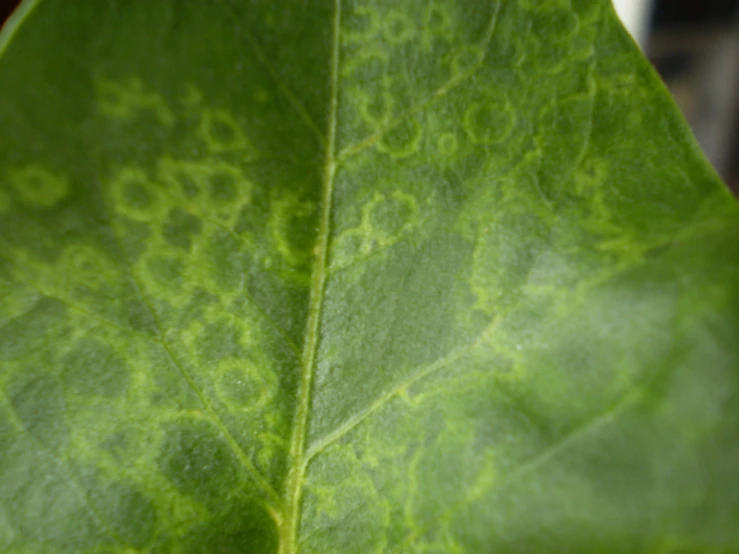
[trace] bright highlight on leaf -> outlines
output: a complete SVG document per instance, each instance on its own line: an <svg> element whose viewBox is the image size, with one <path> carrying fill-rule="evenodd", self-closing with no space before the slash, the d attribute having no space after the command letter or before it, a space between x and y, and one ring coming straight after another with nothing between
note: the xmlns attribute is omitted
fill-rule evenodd
<svg viewBox="0 0 739 554"><path fill-rule="evenodd" d="M739 341L739 208L705 162L658 79L627 36L606 0L157 0L27 0L0 36L0 551L10 553L623 553L727 553L739 551Z"/></svg>

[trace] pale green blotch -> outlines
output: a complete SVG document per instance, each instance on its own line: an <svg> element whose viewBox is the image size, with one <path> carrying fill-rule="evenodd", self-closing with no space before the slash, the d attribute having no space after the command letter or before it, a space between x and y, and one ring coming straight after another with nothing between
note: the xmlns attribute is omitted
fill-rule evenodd
<svg viewBox="0 0 739 554"><path fill-rule="evenodd" d="M362 120L370 126L376 129L388 124L392 116L394 105L394 100L389 90L389 86L385 85L376 95L371 95L360 89L356 90L355 94L358 97L359 111Z"/></svg>
<svg viewBox="0 0 739 554"><path fill-rule="evenodd" d="M607 254L616 263L622 266L634 266L642 262L645 255L655 244L651 244L636 232L623 232L622 228L615 224L610 220L594 220L587 221L584 227L602 236L602 240L596 245L597 249Z"/></svg>
<svg viewBox="0 0 739 554"><path fill-rule="evenodd" d="M165 217L170 206L164 196L164 189L162 185L152 180L148 174L141 168L133 166L121 168L111 181L109 189L112 196L112 208L120 214L135 220L149 223L154 222L161 222Z"/></svg>
<svg viewBox="0 0 739 554"><path fill-rule="evenodd" d="M453 377L441 379L433 379L428 382L421 380L399 388L397 398L410 409L428 409L442 401L449 394L450 386L458 387L458 390L473 389L486 390L490 386L495 387L497 381L511 381L519 379L520 375L514 372L514 356L509 355L506 344L501 347L498 343L501 337L499 324L502 318L496 315L487 325L472 345L467 348L465 353L460 356L461 361L455 360L451 364L465 367L464 373ZM518 349L515 354L521 354Z"/></svg>
<svg viewBox="0 0 739 554"><path fill-rule="evenodd" d="M253 187L253 183L245 177L239 168L225 162L217 162L209 165L201 175L203 184L207 189L206 197L207 201L205 205L207 214L222 222L230 228L236 223L244 207L250 204Z"/></svg>
<svg viewBox="0 0 739 554"><path fill-rule="evenodd" d="M372 45L348 57L342 69L342 75L346 82L357 84L346 88L349 98L348 103L354 106L358 111L361 118L372 127L378 127L387 123L391 117L393 105L393 101L390 91L390 79L386 70L389 63L390 55L386 49L378 45Z"/></svg>
<svg viewBox="0 0 739 554"><path fill-rule="evenodd" d="M342 76L355 79L360 82L365 83L372 83L385 78L390 56L389 52L381 46L377 45L371 45L360 50L355 54L346 60L342 69Z"/></svg>
<svg viewBox="0 0 739 554"><path fill-rule="evenodd" d="M244 350L248 350L260 344L255 338L254 333L259 327L244 314L238 315L223 309L229 303L227 298L219 297L220 302L207 305L201 311L202 317L197 321L193 321L182 333L182 341L188 348L193 357L212 368L214 361L213 356L207 352L203 350L203 346L212 346L213 330L216 326L221 329L227 329L229 334L229 342L232 347ZM223 356L224 352L221 348L216 355ZM222 340L223 336L217 337Z"/></svg>
<svg viewBox="0 0 739 554"><path fill-rule="evenodd" d="M265 409L277 394L278 382L275 374L262 368L258 367L249 361L237 358L227 358L219 362L215 372L214 386L219 399L231 410L251 413Z"/></svg>
<svg viewBox="0 0 739 554"><path fill-rule="evenodd" d="M314 512L317 520L329 526L331 522L356 509L357 499L362 499L364 506L373 506L373 512L370 522L374 541L379 541L378 547L371 552L386 552L386 537L380 537L377 531L386 530L390 523L390 510L386 500L381 498L379 492L368 473L367 459L359 459L356 452L351 446L337 444L327 450L326 455L314 458L311 462L305 486L306 496L310 501L308 509ZM368 448L364 451L369 454L372 448ZM377 467L370 462L370 467Z"/></svg>
<svg viewBox="0 0 739 554"><path fill-rule="evenodd" d="M365 230L360 227L357 227L348 229L339 235L336 240L332 243L331 254L331 269L335 271L348 266L358 259L362 258L369 252L371 248L369 240L365 233Z"/></svg>
<svg viewBox="0 0 739 554"><path fill-rule="evenodd" d="M157 178L166 185L169 194L180 199L183 203L188 204L191 202L193 207L200 205L201 197L203 190L202 179L203 181L203 174L207 172L208 163L203 166L202 162L195 162L184 160L179 160L166 156L159 159L157 165Z"/></svg>
<svg viewBox="0 0 739 554"><path fill-rule="evenodd" d="M437 150L439 154L446 157L455 154L458 149L458 141L455 133L450 132L446 132L439 135L436 144Z"/></svg>
<svg viewBox="0 0 739 554"><path fill-rule="evenodd" d="M494 314L498 307L497 302L503 293L495 267L489 267L492 260L496 260L495 252L490 250L495 248L490 242L496 240L486 227L478 231L473 256L472 265L473 269L469 281L470 288L476 299L474 308L490 315Z"/></svg>
<svg viewBox="0 0 739 554"><path fill-rule="evenodd" d="M469 72L479 67L483 60L485 53L484 49L480 46L464 45L453 54L451 62L451 72L454 78L464 77Z"/></svg>
<svg viewBox="0 0 739 554"><path fill-rule="evenodd" d="M39 291L34 288L27 283L15 283L0 277L0 290L4 291L0 296L0 326L1 326L31 311L38 300L39 295Z"/></svg>
<svg viewBox="0 0 739 554"><path fill-rule="evenodd" d="M593 87L610 95L617 94L627 96L631 98L636 94L640 96L644 95L646 92L642 86L640 86L641 80L636 74L623 74L617 73L605 76L598 76L593 79L597 82Z"/></svg>
<svg viewBox="0 0 739 554"><path fill-rule="evenodd" d="M191 111L190 115L194 115L199 118L202 111L202 107L204 103L204 98L202 93L198 88L191 84L187 84L184 95L179 100L186 110Z"/></svg>
<svg viewBox="0 0 739 554"><path fill-rule="evenodd" d="M356 82L357 86L347 87L348 104L358 110L360 118L373 129L388 123L392 114L393 100L389 91L390 87L390 79L387 75L385 70L389 60L389 53L381 47L374 47L362 50L354 56L349 57L342 70L346 82Z"/></svg>
<svg viewBox="0 0 739 554"><path fill-rule="evenodd" d="M427 7L424 13L422 26L423 32L423 42L426 47L430 46L435 38L440 38L449 41L453 40L452 24L452 20L448 10L448 4L444 4L439 2L432 2Z"/></svg>
<svg viewBox="0 0 739 554"><path fill-rule="evenodd" d="M339 235L332 248L331 257L332 270L337 270L347 266L357 260L367 256L378 249L391 246L397 242L417 225L419 212L418 202L414 196L404 192L395 190L389 196L376 191L373 196L362 208L361 220L358 226L348 229Z"/></svg>
<svg viewBox="0 0 739 554"><path fill-rule="evenodd" d="M466 363L476 369L470 372L470 377L479 380L505 381L509 382L522 380L525 376L526 361L525 356L526 350L523 345L513 338L509 337L502 324L505 319L505 315L501 313L494 316L482 331L472 347L465 356ZM553 289L551 288L544 293L550 296ZM528 286L527 291L532 290Z"/></svg>
<svg viewBox="0 0 739 554"><path fill-rule="evenodd" d="M634 241L630 234L624 234L622 229L612 222L612 212L608 205L604 194L607 189L601 185L608 180L609 170L608 162L602 158L590 156L584 159L572 176L573 192L587 203L587 212L581 226L586 230L604 238L599 245L600 250L618 253L633 261L633 256L640 256L642 252L638 241ZM613 236L618 236L614 241Z"/></svg>
<svg viewBox="0 0 739 554"><path fill-rule="evenodd" d="M291 266L300 266L310 259L313 253L308 247L299 240L311 235L307 227L313 224L310 218L315 212L315 207L313 203L304 201L295 195L287 193L273 200L270 216L268 224L273 243L283 260Z"/></svg>
<svg viewBox="0 0 739 554"><path fill-rule="evenodd" d="M76 285L82 284L94 288L98 288L118 282L120 273L114 263L99 249L83 244L72 244L64 249L58 261L58 268L57 277L60 287L65 290L71 290Z"/></svg>
<svg viewBox="0 0 739 554"><path fill-rule="evenodd" d="M244 207L250 203L254 184L245 177L241 169L237 166L215 158L195 162L164 157L160 159L157 168L158 179L167 184L167 190L173 191L188 211L213 219L230 228L235 224Z"/></svg>
<svg viewBox="0 0 739 554"><path fill-rule="evenodd" d="M157 118L160 123L169 126L174 124L175 118L162 96L154 92L146 90L140 78L131 78L124 82L120 82L104 79L98 79L95 84L97 93L98 105L101 112L110 118L124 120L131 120L141 112L150 112Z"/></svg>
<svg viewBox="0 0 739 554"><path fill-rule="evenodd" d="M356 7L344 17L344 27L341 33L342 40L347 43L368 43L381 30L380 15L376 9L369 5L360 5Z"/></svg>
<svg viewBox="0 0 739 554"><path fill-rule="evenodd" d="M204 312L199 318L190 320L188 324L176 330L171 331L176 336L179 343L183 345L186 354L188 358L202 362L209 362L209 366L212 367L212 361L208 360L203 354L200 345L202 338L205 334L205 322L216 320L219 317L209 305L204 308Z"/></svg>
<svg viewBox="0 0 739 554"><path fill-rule="evenodd" d="M15 262L6 267L10 277L9 282L22 283L32 283L32 286L44 294L49 289L43 289L43 281L49 278L48 265L36 257L26 246L12 247L8 244L0 243L1 252Z"/></svg>
<svg viewBox="0 0 739 554"><path fill-rule="evenodd" d="M414 196L401 191L393 191L389 197L377 192L373 199L363 207L363 227L369 231L369 236L381 246L387 246L397 241L403 234L407 232L417 223L419 208Z"/></svg>
<svg viewBox="0 0 739 554"><path fill-rule="evenodd" d="M528 298L532 295L529 286L532 273L548 241L549 228L534 209L516 200L518 193L510 201L505 195L501 197L497 205L491 205L487 219L479 222L475 233L471 272L468 282L476 301L474 308L489 316L506 313L524 291ZM513 243L510 237L516 237L519 242Z"/></svg>
<svg viewBox="0 0 739 554"><path fill-rule="evenodd" d="M195 85L188 84L184 94L180 99L180 103L188 113L188 118L198 120L198 134L210 152L215 153L239 153L241 161L252 161L258 157L258 153L249 140L243 129L232 112L226 109L207 107L203 93ZM269 101L269 95L267 91L261 88L256 90L253 97L255 101L262 103Z"/></svg>
<svg viewBox="0 0 739 554"><path fill-rule="evenodd" d="M279 389L279 381L275 372L268 366L261 366L243 357L233 357L229 356L219 361L212 373L213 389L218 399L236 420L243 431L258 442L256 460L260 467L270 467L278 456L286 451L287 445L286 440L275 432L284 427L284 418L280 411L271 407ZM244 342L249 330L241 334L242 348L248 347Z"/></svg>
<svg viewBox="0 0 739 554"><path fill-rule="evenodd" d="M185 287L189 281L185 279L186 263L187 256L174 254L180 252L172 248L168 248L160 241L155 241L160 243L155 246L151 245L136 265L142 268L146 275L147 286L155 285L158 290L158 295L171 300L178 300L185 302L188 298L188 291Z"/></svg>
<svg viewBox="0 0 739 554"><path fill-rule="evenodd" d="M607 161L601 158L590 156L581 162L580 167L573 173L574 192L579 196L585 196L589 197L593 194L597 193L601 190L601 186L607 179L609 170Z"/></svg>
<svg viewBox="0 0 739 554"><path fill-rule="evenodd" d="M384 36L389 43L394 44L401 44L412 40L416 34L416 30L410 18L404 12L397 10L390 10L384 19L383 26Z"/></svg>
<svg viewBox="0 0 739 554"><path fill-rule="evenodd" d="M510 106L497 104L490 102L481 103L477 102L469 106L464 114L463 121L464 130L472 142L476 144L498 144L505 140L511 132L515 124L514 113Z"/></svg>
<svg viewBox="0 0 739 554"><path fill-rule="evenodd" d="M449 528L447 522L443 521L438 528L433 530L433 539L430 543L427 537L417 540L414 546L417 552L425 554L466 554L470 551L457 539L457 530Z"/></svg>
<svg viewBox="0 0 739 554"><path fill-rule="evenodd" d="M0 548L4 551L9 551L11 546L14 542L16 543L17 532L14 528L14 526L10 521L8 516L4 511L0 513ZM20 554L32 554L29 548L20 548L16 551Z"/></svg>
<svg viewBox="0 0 739 554"><path fill-rule="evenodd" d="M339 514L338 509L338 504L336 498L336 487L312 482L309 480L304 484L305 496L310 499L310 505L309 510L321 515L330 521L337 518Z"/></svg>
<svg viewBox="0 0 739 554"><path fill-rule="evenodd" d="M405 158L411 156L419 150L423 133L423 130L416 118L411 117L401 121L386 131L377 143L378 150L389 155L394 158Z"/></svg>
<svg viewBox="0 0 739 554"><path fill-rule="evenodd" d="M408 476L411 483L437 483L436 488L416 487L409 492L406 499L406 517L412 528L423 528L429 509L440 512L436 527L437 532L443 530L448 524L448 520L443 516L450 513L450 508L472 503L481 498L495 486L498 476L495 451L492 447L480 448L475 445L480 442L473 426L460 426L446 425L442 430L422 438L427 445L422 455L413 466L413 474ZM429 396L426 404L420 408L421 412L438 410L440 400ZM449 394L450 389L455 389L454 384L448 383L444 390L439 391L442 403ZM440 498L444 498L445 502L440 502Z"/></svg>
<svg viewBox="0 0 739 554"><path fill-rule="evenodd" d="M25 167L13 168L8 171L9 180L20 198L24 203L43 208L52 207L68 194L69 186L67 177L61 174L55 173L43 167L35 165L30 165Z"/></svg>
<svg viewBox="0 0 739 554"><path fill-rule="evenodd" d="M259 324L260 318L254 316L254 311L247 312L243 311L233 311L229 308L243 299L244 295L242 290L235 293L218 294L219 303L209 305L207 309L203 310L204 320L218 328L215 336L212 328L207 331L212 335L223 341L227 333L229 346L225 348L225 342L213 355L208 358L211 362L216 358L225 358L227 353L234 349L240 351L255 351L262 343L262 330Z"/></svg>
<svg viewBox="0 0 739 554"><path fill-rule="evenodd" d="M196 294L195 290L201 290L207 286L207 280L198 273L193 277L190 270L193 266L193 261L182 255L178 256L169 254L176 249L148 251L136 261L135 270L142 283L144 294L162 308L159 318L164 326L169 326L168 318L179 318L182 314L181 310L188 306Z"/></svg>
<svg viewBox="0 0 739 554"><path fill-rule="evenodd" d="M256 434L260 447L256 457L257 462L260 467L269 467L274 465L275 461L288 452L289 444L285 438L274 433L266 432L263 431Z"/></svg>
<svg viewBox="0 0 739 554"><path fill-rule="evenodd" d="M382 497L371 477L372 469L376 470L378 466L368 466L366 459L360 459L351 447L343 445L333 445L324 455L312 459L305 484L306 508L306 515L320 527L331 528L347 514L356 511L360 502L363 509L370 507L370 512L366 514L366 522L359 537L355 537L362 545L362 552L382 553L388 551L386 533L391 524L391 510L387 499ZM307 540L306 550L312 552L322 552L319 546L311 547L311 536Z"/></svg>
<svg viewBox="0 0 739 554"><path fill-rule="evenodd" d="M230 164L223 162L217 162L207 165L207 178L204 183L207 188L207 193L206 198L209 200L212 207L219 210L235 204L242 206L250 201L252 187L252 183L246 179L239 168Z"/></svg>
<svg viewBox="0 0 739 554"><path fill-rule="evenodd" d="M246 158L255 158L254 150L249 143L242 129L231 112L224 109L207 109L203 111L200 123L200 133L201 137L211 152L241 151Z"/></svg>

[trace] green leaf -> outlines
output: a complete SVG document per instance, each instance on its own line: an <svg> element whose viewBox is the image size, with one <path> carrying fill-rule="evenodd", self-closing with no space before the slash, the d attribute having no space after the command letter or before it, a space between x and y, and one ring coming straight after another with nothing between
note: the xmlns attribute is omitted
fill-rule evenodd
<svg viewBox="0 0 739 554"><path fill-rule="evenodd" d="M156 0L28 0L2 33L0 65L0 551L10 553L648 553L739 552L739 209L703 158L663 87L604 0Z"/></svg>

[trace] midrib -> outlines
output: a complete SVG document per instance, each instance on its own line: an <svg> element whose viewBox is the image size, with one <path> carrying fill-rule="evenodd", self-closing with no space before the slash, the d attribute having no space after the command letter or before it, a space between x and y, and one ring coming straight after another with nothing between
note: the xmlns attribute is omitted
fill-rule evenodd
<svg viewBox="0 0 739 554"><path fill-rule="evenodd" d="M279 554L297 554L297 538L300 519L300 507L305 467L305 445L308 427L312 382L319 339L321 314L326 278L331 213L335 168L335 151L340 30L341 10L341 0L334 0L334 13L332 30L330 99L327 140L322 182L322 207L319 232L316 242L314 271L312 277L306 335L301 360L301 376L298 394L298 400L289 452L289 470L287 478L284 519L280 523L280 541Z"/></svg>

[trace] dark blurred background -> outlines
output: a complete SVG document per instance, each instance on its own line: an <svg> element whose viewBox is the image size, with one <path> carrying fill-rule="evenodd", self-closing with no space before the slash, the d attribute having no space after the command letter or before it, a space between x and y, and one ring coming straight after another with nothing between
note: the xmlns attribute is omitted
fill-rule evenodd
<svg viewBox="0 0 739 554"><path fill-rule="evenodd" d="M646 7L647 27L639 38L642 47L665 81L692 127L697 138L711 162L735 193L739 193L739 9L739 0L636 0ZM625 20L627 27L635 25Z"/></svg>
<svg viewBox="0 0 739 554"><path fill-rule="evenodd" d="M708 157L733 191L739 194L739 0L613 0L625 24L662 76L689 122ZM20 0L0 0L0 21L5 21Z"/></svg>

